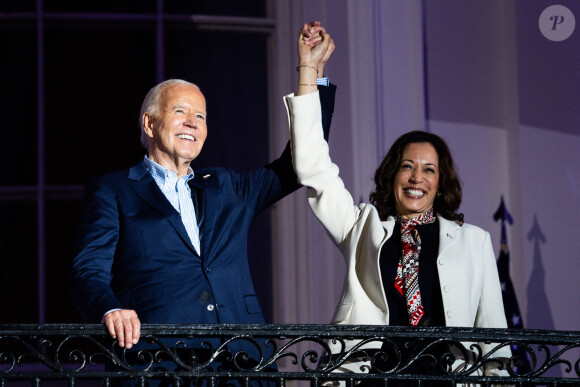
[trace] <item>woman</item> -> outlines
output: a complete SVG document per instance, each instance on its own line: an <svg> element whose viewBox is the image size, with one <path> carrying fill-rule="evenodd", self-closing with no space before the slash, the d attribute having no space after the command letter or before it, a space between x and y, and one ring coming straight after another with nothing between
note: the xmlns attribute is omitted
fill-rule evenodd
<svg viewBox="0 0 580 387"><path fill-rule="evenodd" d="M348 271L340 302L336 308L332 322L339 324L470 327L507 328L496 264L489 233L477 227L463 222L463 215L457 212L461 202L461 187L449 149L441 138L431 133L416 131L401 136L393 145L377 170L375 176L376 190L370 194L370 204L355 205L338 174L339 168L330 159L327 142L323 139L314 69L331 40L329 35L321 31L322 42L314 47L309 39L301 35L298 46L299 58L299 79L297 92L285 98L289 116L294 166L300 182L307 187L309 204L345 257ZM343 370L361 372L361 364L356 362L344 365ZM495 353L496 357L511 357L510 349L504 348ZM507 375L506 370L485 370L490 375ZM493 348L491 344L479 343L485 354Z"/></svg>

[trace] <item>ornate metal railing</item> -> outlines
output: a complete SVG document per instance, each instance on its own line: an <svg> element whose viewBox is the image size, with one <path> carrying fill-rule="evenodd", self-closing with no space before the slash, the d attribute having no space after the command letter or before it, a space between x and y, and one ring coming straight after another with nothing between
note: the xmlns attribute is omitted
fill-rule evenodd
<svg viewBox="0 0 580 387"><path fill-rule="evenodd" d="M102 325L49 324L45 325L0 325L0 386L21 385L23 380L39 386L46 382L68 385L110 385L122 380L130 380L133 384L145 386L150 382L159 381L176 385L219 385L227 382L244 386L261 382L284 385L301 381L315 387L331 382L344 382L351 387L363 381L374 386L427 386L429 381L445 382L451 386L467 383L482 386L505 384L517 385L580 386L580 332L446 328L410 328L375 326L304 325L143 325L140 344L132 350L119 349L116 341L109 339ZM497 357L506 348L512 348L512 357L502 360ZM349 367L360 372L343 372ZM492 373L483 374L484 369L491 369Z"/></svg>

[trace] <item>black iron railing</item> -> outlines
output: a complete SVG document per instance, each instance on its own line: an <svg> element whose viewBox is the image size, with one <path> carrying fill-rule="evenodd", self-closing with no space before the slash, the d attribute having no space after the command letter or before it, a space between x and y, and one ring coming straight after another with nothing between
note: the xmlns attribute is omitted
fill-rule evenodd
<svg viewBox="0 0 580 387"><path fill-rule="evenodd" d="M210 386L228 383L251 385L264 381L283 386L299 380L314 387L333 382L345 382L347 386L353 386L361 381L376 382L378 386L404 385L409 386L426 386L428 381L446 381L451 386L467 383L482 386L505 384L517 385L580 386L580 332L446 328L411 328L376 326L305 325L143 325L140 344L132 350L120 349L116 342L110 339L101 325L59 324L27 325L0 325L0 386L21 385L24 381L36 385L60 383L64 385L110 385L122 380L132 380L137 386L160 381L186 386L205 384ZM507 348L512 348L512 357L505 359L496 357ZM488 344L493 344L490 352L483 353ZM492 373L482 374L485 369L491 369Z"/></svg>

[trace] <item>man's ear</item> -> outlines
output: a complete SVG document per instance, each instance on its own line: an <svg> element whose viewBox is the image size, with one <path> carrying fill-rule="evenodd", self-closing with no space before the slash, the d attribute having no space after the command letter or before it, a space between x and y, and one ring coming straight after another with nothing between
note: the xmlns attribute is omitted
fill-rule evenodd
<svg viewBox="0 0 580 387"><path fill-rule="evenodd" d="M142 117L142 121L145 134L150 138L153 138L153 136L154 118L147 112L145 112Z"/></svg>

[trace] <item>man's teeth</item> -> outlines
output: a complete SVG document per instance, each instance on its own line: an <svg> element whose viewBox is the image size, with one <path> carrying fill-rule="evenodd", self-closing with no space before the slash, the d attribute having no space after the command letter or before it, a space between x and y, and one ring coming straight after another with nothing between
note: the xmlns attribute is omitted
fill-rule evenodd
<svg viewBox="0 0 580 387"><path fill-rule="evenodd" d="M191 141L195 141L195 138L193 136L186 134L179 134L177 137L181 139L186 139Z"/></svg>
<svg viewBox="0 0 580 387"><path fill-rule="evenodd" d="M405 193L409 195L418 197L423 196L424 192L421 190L410 189L406 189L405 192Z"/></svg>

